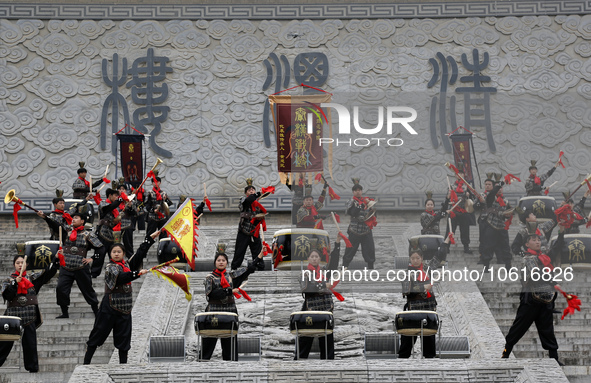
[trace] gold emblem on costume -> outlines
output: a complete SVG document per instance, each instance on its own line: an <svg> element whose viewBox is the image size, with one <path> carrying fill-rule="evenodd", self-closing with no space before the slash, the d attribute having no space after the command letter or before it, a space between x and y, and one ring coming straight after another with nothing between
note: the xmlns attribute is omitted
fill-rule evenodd
<svg viewBox="0 0 591 383"><path fill-rule="evenodd" d="M311 316L307 316L305 322L307 326L312 326L313 324L313 318Z"/></svg>
<svg viewBox="0 0 591 383"><path fill-rule="evenodd" d="M214 316L211 320L211 323L212 327L218 327L219 323L218 318Z"/></svg>
<svg viewBox="0 0 591 383"><path fill-rule="evenodd" d="M310 241L305 235L301 235L294 241L295 249L294 253L295 257L295 259L307 259L308 254L310 253L312 249Z"/></svg>
<svg viewBox="0 0 591 383"><path fill-rule="evenodd" d="M398 319L398 327L401 328L402 328L404 323L403 324L403 319L404 318L400 317Z"/></svg>
<svg viewBox="0 0 591 383"><path fill-rule="evenodd" d="M538 217L544 217L546 213L545 212L545 207L546 209L545 203L541 200L536 200L532 205L533 213Z"/></svg>
<svg viewBox="0 0 591 383"><path fill-rule="evenodd" d="M130 153L134 153L134 146L133 144L129 144L128 151Z"/></svg>
<svg viewBox="0 0 591 383"><path fill-rule="evenodd" d="M585 260L585 246L583 242L577 239L575 239L569 243L567 247L569 251L569 261L574 262L581 262Z"/></svg>
<svg viewBox="0 0 591 383"><path fill-rule="evenodd" d="M462 143L460 143L460 150L462 153L465 149L464 144Z"/></svg>
<svg viewBox="0 0 591 383"><path fill-rule="evenodd" d="M51 263L51 259L52 253L50 248L44 245L41 245L41 246L37 248L35 252L36 260L36 266L43 268L46 268Z"/></svg>

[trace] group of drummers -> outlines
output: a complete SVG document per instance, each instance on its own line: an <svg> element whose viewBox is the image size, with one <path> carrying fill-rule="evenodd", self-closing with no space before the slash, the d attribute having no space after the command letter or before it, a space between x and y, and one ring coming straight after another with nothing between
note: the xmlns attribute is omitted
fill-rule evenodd
<svg viewBox="0 0 591 383"><path fill-rule="evenodd" d="M148 174L152 179L152 189L146 193L142 187L128 191L123 180L108 185L108 179L86 180L87 172L82 162L73 186L76 201L67 212L64 198L60 194L53 200L54 210L50 213L37 212L50 228L51 238L60 249L42 271L27 274L26 270L33 261L20 253L14 257L15 272L2 283L2 293L8 307L3 318L13 328L17 318L21 327L25 369L37 373L36 329L41 323L37 297L40 288L60 270L55 294L62 313L57 319L69 318L70 293L74 280L96 317L87 345L84 364L90 363L96 348L102 345L112 330L121 363L126 363L131 341L132 281L147 273L143 261L157 237L165 237L162 227L169 217L173 203L160 187L161 181L154 169ZM454 168L457 177L439 211L435 210L433 199L429 197L420 218L423 236L440 236L440 221L445 218L449 225L445 234L428 255L419 239L410 241L408 269L416 271L417 279L403 283L403 294L407 301L404 309L413 312L425 312L427 317L436 312L437 303L426 271L444 262L458 226L465 253L471 253L469 231L474 219L473 210L479 210L480 262L488 267L495 254L499 263L511 268L512 250L523 258L534 257L531 264L546 267L561 260L553 253L549 259L547 243L555 226L561 227L557 243L563 242L565 233L573 233L586 221L583 206L589 190L576 206L569 194L562 205L571 206L568 225L556 218L540 217L539 212L553 211L556 205L540 208L538 201L543 198L544 184L559 164L541 176L537 176L537 168L533 162L526 185L527 195L515 210L502 195L503 185L512 178L500 179L500 175L487 175L484 193L478 193L465 179L462 167ZM348 268L359 247L368 268L374 268L375 248L372 231L377 224L374 200L365 196L358 179L353 179L353 198L347 203L346 213L351 219L345 234L339 229L337 217L332 216L340 234L329 255L329 244L306 247L306 253L295 256L295 237L283 245L275 241L272 251L275 265L292 260L307 261L308 278L301 281L304 302L301 311L293 314L290 329L296 336L296 359L308 358L314 336L320 339L321 358L334 359L333 318L334 303L331 296L344 300L335 290L338 281L327 280L323 269L336 269L340 260L340 240L347 244L341 265ZM240 217L233 258L231 263L223 245L217 246L212 271L204 281L207 304L205 313L196 317L195 328L201 339L200 358L209 359L213 354L217 338L221 338L223 360L237 360L236 336L238 315L235 298L250 298L243 288L249 275L258 270L265 270L263 255L268 251L260 233L264 229L266 210L260 202L266 194L256 190L249 178L239 203ZM533 322L540 323L547 330L538 329L544 347L557 359L557 346L551 321L555 297L544 304L522 295L520 305L536 305L535 315L520 308L508 338L504 358ZM302 177L290 186L293 193L292 222L300 229L322 229L321 209L328 189L331 198L339 198L325 180L322 192L316 203L311 193L311 185ZM15 340L21 338L20 334L0 335L0 366L5 362ZM413 330L402 333L400 357L410 358L417 333ZM134 253L133 232L137 224L140 229L143 212L148 216L145 240ZM513 244L509 245L508 228L517 209L523 226ZM105 294L100 307L91 279L99 275L105 269ZM425 357L435 357L435 338L421 327L421 335L425 335L422 350ZM98 203L99 223L93 231L87 229L93 218L92 200ZM253 259L246 267L241 267L248 248ZM207 199L196 208L195 216L202 214ZM230 325L220 332L211 329L220 325L220 321ZM399 321L412 323L416 319L409 315ZM105 200L101 201L100 192L106 185ZM108 252L109 259L105 268L104 259ZM37 250L28 250L33 256Z"/></svg>
<svg viewBox="0 0 591 383"><path fill-rule="evenodd" d="M591 185L588 177L572 192L564 192L564 201L557 205L555 198L547 195L551 186L544 186L545 182L562 163L560 159L547 173L538 175L536 161L532 161L525 184L526 196L520 199L518 205L513 209L503 195L503 187L518 178L510 174L501 179L502 174L488 173L484 184L485 192L479 193L467 182L461 165L454 169L457 180L451 185L440 210L434 210L435 203L428 192L424 211L421 215L421 236L411 237L411 264L408 268L413 268L413 249L429 253L435 261L431 266L435 268L442 257L437 248L454 237L455 231L459 227L464 253L471 254L469 229L477 222L479 233L479 264L484 265L484 271L489 272L493 257L509 271L515 256L519 259L523 273L519 307L514 321L506 337L506 342L502 357L508 358L514 346L535 321L543 348L549 351L549 356L562 365L558 358L558 345L554 334L553 315L562 312L555 310L555 301L560 291L575 306L581 302L571 294L566 294L554 280L535 280L531 277L538 271L547 270L551 273L555 266L569 265L580 261L584 262L587 255L583 247L575 248L577 243L589 243L587 234L580 235L580 226L586 224L589 220L584 211L584 203L591 193ZM520 222L519 231L511 243L508 231L516 212ZM434 340L425 341L423 351L427 357L434 355ZM583 186L587 189L582 198L575 204L573 197L576 191ZM430 284L426 284L422 293L423 299L432 294ZM447 222L446 232L441 236L439 223L444 218ZM552 239L552 232L558 226L558 235ZM481 213L475 220L475 210ZM420 245L413 245L412 240L418 241ZM565 234L570 242L565 243ZM435 242L433 237L439 237Z"/></svg>

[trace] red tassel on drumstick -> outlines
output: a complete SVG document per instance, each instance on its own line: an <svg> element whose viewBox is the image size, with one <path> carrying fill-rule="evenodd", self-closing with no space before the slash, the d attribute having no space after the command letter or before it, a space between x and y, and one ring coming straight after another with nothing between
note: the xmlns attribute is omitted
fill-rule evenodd
<svg viewBox="0 0 591 383"><path fill-rule="evenodd" d="M564 169L565 167L565 166L562 161L562 156L563 158L564 152L562 151L560 151L559 155L558 164L560 164Z"/></svg>
<svg viewBox="0 0 591 383"><path fill-rule="evenodd" d="M337 228L339 237L341 237L344 241L347 248L351 248L352 247L352 243L350 241L341 231L335 216L335 212L331 212L331 215L334 222Z"/></svg>
<svg viewBox="0 0 591 383"><path fill-rule="evenodd" d="M561 320L562 320L568 315L574 315L575 310L580 311L581 300L580 299L579 300L577 295L572 294L568 294L564 291L558 286L555 286L555 289L558 291L566 298L568 306L564 310Z"/></svg>

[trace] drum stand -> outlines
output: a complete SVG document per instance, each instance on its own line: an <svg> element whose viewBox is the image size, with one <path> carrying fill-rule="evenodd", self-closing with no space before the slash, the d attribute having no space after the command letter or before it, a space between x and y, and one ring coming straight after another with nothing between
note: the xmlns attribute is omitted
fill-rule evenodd
<svg viewBox="0 0 591 383"><path fill-rule="evenodd" d="M235 352L234 352L237 348L237 339L238 329L236 326L239 324L236 322L232 322L232 328L230 333L231 343L231 361L237 361L233 358L235 357ZM202 337L198 330L197 332L198 338L198 361L203 361L203 352ZM214 338L221 339L226 337L215 336Z"/></svg>
<svg viewBox="0 0 591 383"><path fill-rule="evenodd" d="M299 331L297 326L297 322L295 323L296 333L296 337L295 341L296 345L296 356L295 360L299 360L299 336L300 338ZM325 340L325 355L327 359L328 357L328 341L327 337L328 333L328 321L326 321L325 324L324 334ZM313 336L313 338L319 338L319 336Z"/></svg>

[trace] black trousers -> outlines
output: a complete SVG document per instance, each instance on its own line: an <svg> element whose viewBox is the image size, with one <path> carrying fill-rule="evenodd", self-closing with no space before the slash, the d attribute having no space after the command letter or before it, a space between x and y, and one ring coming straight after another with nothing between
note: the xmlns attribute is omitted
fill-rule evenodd
<svg viewBox="0 0 591 383"><path fill-rule="evenodd" d="M238 360L237 342L237 336L231 338L221 338L222 354L223 360L232 360L231 356L232 354L232 342L235 342L234 347L234 356L233 360L236 361ZM218 338L202 338L202 346L201 359L209 360L214 352L217 341Z"/></svg>
<svg viewBox="0 0 591 383"><path fill-rule="evenodd" d="M329 334L325 337L318 337L319 343L320 355L321 359L334 359L334 338L333 334ZM307 359L311 350L313 343L314 337L302 337L301 335L298 339L299 354L297 359Z"/></svg>
<svg viewBox="0 0 591 383"><path fill-rule="evenodd" d="M91 267L91 274L92 278L98 277L102 272L105 260L105 256L109 257L108 251L114 243L114 242L107 241L101 237L101 241L103 244L103 246L95 250Z"/></svg>
<svg viewBox="0 0 591 383"><path fill-rule="evenodd" d="M372 268L375 261L375 246L373 237L373 233L371 231L364 235L359 235L349 231L348 233L349 239L352 245L352 248L346 248L343 258L343 266L348 267L355 255L360 245L361 245L361 249L363 258Z"/></svg>
<svg viewBox="0 0 591 383"><path fill-rule="evenodd" d="M39 368L38 364L37 343L37 339L35 321L23 327L23 334L21 340L23 353L24 365L26 370L36 372ZM6 360L13 346L14 341L0 341L0 366L2 366Z"/></svg>
<svg viewBox="0 0 591 383"><path fill-rule="evenodd" d="M103 299L87 344L88 347L101 347L113 330L113 339L115 348L122 351L128 351L131 347L132 323L132 318L131 314L125 314L117 311L110 307L109 300L109 296L105 295Z"/></svg>
<svg viewBox="0 0 591 383"><path fill-rule="evenodd" d="M126 229L122 230L122 243L125 248L126 254L126 258L130 258L134 254L133 241L133 229L129 228L131 229Z"/></svg>
<svg viewBox="0 0 591 383"><path fill-rule="evenodd" d="M494 254L496 254L497 262L507 265L511 263L512 257L509 240L508 231L506 230L497 230L495 229L487 223L483 223L482 227L480 247L481 255L481 261L485 264L489 264L492 259Z"/></svg>
<svg viewBox="0 0 591 383"><path fill-rule="evenodd" d="M73 283L76 282L87 303L92 306L98 306L98 302L97 295L92 285L92 280L89 266L85 266L84 268L74 271L67 270L61 266L56 289L56 298L58 306L70 306L70 294Z"/></svg>
<svg viewBox="0 0 591 383"><path fill-rule="evenodd" d="M153 220L148 220L147 222L146 237L145 235L146 240L148 240L151 234L158 230L162 228L166 222L166 220L157 221ZM166 233L164 231L160 233L159 238L162 239L167 237Z"/></svg>
<svg viewBox="0 0 591 383"><path fill-rule="evenodd" d="M451 231L455 234L457 228L459 225L460 233L460 238L461 242L465 247L469 246L470 242L470 227L471 219L470 214L466 213L462 213L460 214L456 213L455 217L451 219L452 229Z"/></svg>
<svg viewBox="0 0 591 383"><path fill-rule="evenodd" d="M533 323L535 323L543 349L548 350L557 350L558 346L554 332L553 319L553 315L554 303L548 304L539 303L532 300L530 293L521 293L520 298L520 302L515 319L506 337L506 349L510 352L512 348L523 336L528 330Z"/></svg>
<svg viewBox="0 0 591 383"><path fill-rule="evenodd" d="M414 345L417 340L418 336L401 336L401 342L399 354L399 358L409 358L412 352ZM434 358L436 355L436 344L435 335L430 336L423 336L423 346L422 353L425 358Z"/></svg>
<svg viewBox="0 0 591 383"><path fill-rule="evenodd" d="M132 218L132 224L134 228L135 228L137 224L137 229L141 231L141 230L145 230L146 224L145 226L146 216L145 214L138 214L138 216L134 218Z"/></svg>
<svg viewBox="0 0 591 383"><path fill-rule="evenodd" d="M253 261L258 256L262 249L262 243L260 237L256 237L249 235L243 233L239 230L237 234L235 248L234 256L231 263L231 269L235 270L241 267L245 255L248 247L250 249Z"/></svg>

